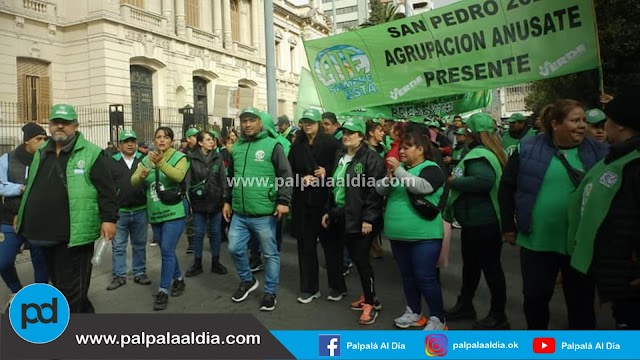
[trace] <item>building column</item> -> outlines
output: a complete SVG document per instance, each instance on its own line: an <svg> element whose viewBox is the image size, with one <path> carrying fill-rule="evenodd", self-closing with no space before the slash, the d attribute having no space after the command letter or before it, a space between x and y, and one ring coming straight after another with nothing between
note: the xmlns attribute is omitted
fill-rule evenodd
<svg viewBox="0 0 640 360"><path fill-rule="evenodd" d="M186 32L186 26L185 5L184 0L177 0L175 1L176 7L176 32L178 36L184 36Z"/></svg>
<svg viewBox="0 0 640 360"><path fill-rule="evenodd" d="M167 22L167 28L171 30L173 34L175 30L173 27L174 20L173 15L173 1L171 0L162 0L162 13L165 18Z"/></svg>
<svg viewBox="0 0 640 360"><path fill-rule="evenodd" d="M260 42L259 25L260 14L264 11L259 11L259 9L261 2L260 0L251 0L251 21L249 22L251 27L251 35L252 39L251 39L253 47L256 49L257 53L259 53L261 40Z"/></svg>
<svg viewBox="0 0 640 360"><path fill-rule="evenodd" d="M223 25L222 2L226 2L229 0L213 0L213 32L217 38L222 39L223 33L222 34Z"/></svg>
<svg viewBox="0 0 640 360"><path fill-rule="evenodd" d="M224 27L223 31L224 43L224 47L228 49L232 49L232 36L231 19L231 15L230 0L222 0L223 10L223 21Z"/></svg>

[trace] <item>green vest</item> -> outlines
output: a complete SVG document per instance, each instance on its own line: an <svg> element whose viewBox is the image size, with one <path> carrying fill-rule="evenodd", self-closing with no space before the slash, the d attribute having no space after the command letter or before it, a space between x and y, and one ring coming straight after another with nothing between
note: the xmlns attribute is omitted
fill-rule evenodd
<svg viewBox="0 0 640 360"><path fill-rule="evenodd" d="M387 238L395 240L410 240L441 239L444 237L442 216L441 212L434 220L427 220L420 216L418 212L411 205L407 190L404 186L393 186L388 196L384 217L384 232ZM437 166L437 164L427 160L407 170L411 175L418 176L423 169L429 166ZM437 206L443 193L443 185L435 192L425 196L425 199Z"/></svg>
<svg viewBox="0 0 640 360"><path fill-rule="evenodd" d="M156 178L156 169L150 167L146 156L143 160L144 166L151 169L144 181L146 189L148 223L154 224L182 218L186 216L184 201L173 205L169 205L162 203L158 196L155 182ZM166 176L162 171L158 171L159 177L159 184L162 190L173 190L179 188L182 183L177 183L170 180ZM173 167L186 155L171 148L174 152L166 163Z"/></svg>
<svg viewBox="0 0 640 360"><path fill-rule="evenodd" d="M607 165L601 160L587 173L571 200L571 205L569 209L568 252L572 255L571 266L583 273L587 273L591 264L593 255L595 238L621 185L622 176L624 167L630 162L640 158L640 150L635 150Z"/></svg>
<svg viewBox="0 0 640 360"><path fill-rule="evenodd" d="M452 154L452 159L456 161L457 161L461 160L465 149L465 146L462 146L458 148L454 148Z"/></svg>
<svg viewBox="0 0 640 360"><path fill-rule="evenodd" d="M99 238L102 221L100 216L98 202L98 193L90 178L92 167L103 150L96 145L86 140L80 132L76 132L77 139L72 151L66 167L66 180L67 184L70 214L70 232L69 247L79 246L91 243ZM17 226L19 232L25 205L35 178L37 175L43 149L49 144L47 140L34 155L33 161L29 170L29 175L18 213ZM46 176L44 173L39 176Z"/></svg>
<svg viewBox="0 0 640 360"><path fill-rule="evenodd" d="M232 211L247 216L268 216L274 214L278 195L275 184L276 180L276 174L272 159L274 148L278 144L277 140L269 137L264 130L252 141L247 141L242 137L234 144L231 155L233 160L234 176L234 182L232 192Z"/></svg>
<svg viewBox="0 0 640 360"><path fill-rule="evenodd" d="M502 145L505 151L507 152L508 156L511 156L517 148L518 145L523 138L532 136L536 136L536 132L534 129L530 128L524 136L520 139L516 139L511 136L507 130L502 136Z"/></svg>
<svg viewBox="0 0 640 360"><path fill-rule="evenodd" d="M454 168L453 173L456 177L463 177L465 173L465 162L479 158L483 158L487 159L495 173L495 183L490 192L492 204L499 222L501 222L500 214L500 210L498 202L498 191L500 182L502 175L502 167L496 155L494 154L484 146L476 146L467 153L458 165ZM460 195L460 192L452 188L448 199L445 214L445 219L450 220L454 219L453 209L453 205Z"/></svg>

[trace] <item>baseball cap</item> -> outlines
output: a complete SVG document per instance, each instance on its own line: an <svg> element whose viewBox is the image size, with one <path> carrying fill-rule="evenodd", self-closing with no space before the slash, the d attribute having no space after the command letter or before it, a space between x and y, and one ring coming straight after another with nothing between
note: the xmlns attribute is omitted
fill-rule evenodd
<svg viewBox="0 0 640 360"><path fill-rule="evenodd" d="M301 117L301 120L306 119L311 120L315 122L320 122L321 120L321 114L319 110L312 108L307 108L303 113Z"/></svg>
<svg viewBox="0 0 640 360"><path fill-rule="evenodd" d="M215 139L219 141L222 140L222 136L221 135L218 131L214 130L210 130L209 132Z"/></svg>
<svg viewBox="0 0 640 360"><path fill-rule="evenodd" d="M263 113L258 109L254 107L250 107L243 109L240 113L240 117L242 117L244 115L252 115L252 116L260 118L260 114Z"/></svg>
<svg viewBox="0 0 640 360"><path fill-rule="evenodd" d="M137 139L137 137L136 133L132 130L124 130L120 131L118 138L119 141L123 141L129 139Z"/></svg>
<svg viewBox="0 0 640 360"><path fill-rule="evenodd" d="M602 121L606 120L606 115L599 109L595 108L593 109L587 110L585 114L587 123L592 124L596 124Z"/></svg>
<svg viewBox="0 0 640 360"><path fill-rule="evenodd" d="M439 128L439 123L435 121L431 121L427 123L427 126L430 128Z"/></svg>
<svg viewBox="0 0 640 360"><path fill-rule="evenodd" d="M425 125L425 122L424 117L418 116L413 116L409 118L409 122L417 123L420 124ZM427 124L429 124L428 122Z"/></svg>
<svg viewBox="0 0 640 360"><path fill-rule="evenodd" d="M49 122L57 119L71 121L77 120L77 115L75 110L73 106L66 104L57 104L52 106L49 118Z"/></svg>
<svg viewBox="0 0 640 360"><path fill-rule="evenodd" d="M466 124L468 128L472 133L487 132L493 132L495 131L493 118L489 114L485 113L476 113L469 118Z"/></svg>
<svg viewBox="0 0 640 360"><path fill-rule="evenodd" d="M148 143L143 141L144 142L138 142L138 147L149 148L149 147Z"/></svg>
<svg viewBox="0 0 640 360"><path fill-rule="evenodd" d="M348 130L354 132L358 132L364 135L366 131L366 127L364 122L361 119L357 118L350 118L345 121L342 125L340 129L343 130Z"/></svg>
<svg viewBox="0 0 640 360"><path fill-rule="evenodd" d="M459 128L454 131L454 135L466 135L467 133L467 131L463 128Z"/></svg>
<svg viewBox="0 0 640 360"><path fill-rule="evenodd" d="M199 131L197 128L189 128L185 133L185 137L188 138L192 136L198 135Z"/></svg>
<svg viewBox="0 0 640 360"><path fill-rule="evenodd" d="M509 123L521 121L526 121L527 118L522 114L520 113L513 113L507 120Z"/></svg>

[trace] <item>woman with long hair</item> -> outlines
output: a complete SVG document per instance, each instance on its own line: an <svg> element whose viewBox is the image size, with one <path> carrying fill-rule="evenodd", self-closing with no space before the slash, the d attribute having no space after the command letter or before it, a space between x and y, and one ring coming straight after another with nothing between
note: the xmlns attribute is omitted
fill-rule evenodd
<svg viewBox="0 0 640 360"><path fill-rule="evenodd" d="M155 131L154 142L156 150L148 153L132 176L131 181L133 186L144 186L147 199L147 211L148 219L157 238L160 247L162 261L160 286L154 302L154 310L164 310L168 307L169 293L174 297L182 295L186 287L179 265L176 253L176 247L185 227L185 219L188 213L188 205L183 193L183 182L189 169L190 163L186 155L173 148L174 132L170 127L160 127Z"/></svg>
<svg viewBox="0 0 640 360"><path fill-rule="evenodd" d="M448 201L446 218L450 222L454 218L462 225L461 240L461 247L463 263L462 278L462 287L456 304L446 312L447 320L476 319L476 312L472 302L483 273L491 294L491 306L488 315L474 324L473 329L497 330L510 328L505 312L506 300L506 285L504 273L501 264L501 255L502 241L500 229L500 209L498 205L498 189L503 169L507 161L507 157L495 132L494 120L488 113L478 113L471 116L467 123L471 139L469 146L470 150L453 171L449 179L451 191Z"/></svg>
<svg viewBox="0 0 640 360"><path fill-rule="evenodd" d="M426 128L422 126L423 130L407 132L402 141L399 154L401 163L393 157L388 160L389 173L387 178L377 181L376 190L380 195L387 196L387 203L384 215L384 233L390 240L392 252L400 270L407 307L405 313L394 320L396 326L402 328L423 327L427 330L443 330L447 329L444 314L442 292L438 276L437 264L441 253L444 232L441 212L432 218L427 218L419 213L412 204L410 196L421 196L435 206L440 202L446 180L443 172L432 159L433 148ZM428 322L422 314L422 297L426 301L430 314Z"/></svg>
<svg viewBox="0 0 640 360"><path fill-rule="evenodd" d="M339 259L343 257L342 251L344 244L346 244L359 273L362 287L364 294L351 304L351 309L362 312L358 322L363 325L369 325L374 323L382 306L375 294L374 275L369 256L373 234L381 227L382 216L382 199L376 192L374 187L364 186L355 186L354 179L367 182L371 179L380 179L385 176L384 163L380 156L366 146L364 142L366 127L363 121L359 119L349 119L340 127L343 132L342 141L344 146L343 150L338 152L331 170L333 187L328 197L328 204L322 217L322 226L329 230L330 239L335 242L335 248Z"/></svg>
<svg viewBox="0 0 640 360"><path fill-rule="evenodd" d="M294 176L304 182L305 188L295 186L292 204L292 215L297 228L296 234L298 254L300 283L300 291L297 301L306 304L321 296L319 289L319 268L317 246L318 238L323 248L329 285L329 293L327 299L331 301L340 301L346 291L346 287L342 274L342 261L340 249L336 248L337 242L327 237L326 230L321 227L321 220L328 197L330 188L324 184L328 172L333 164L335 154L341 147L340 142L332 136L324 133L320 127L321 119L321 113L315 109L307 109L303 114L301 119L302 127L291 148L289 159Z"/></svg>
<svg viewBox="0 0 640 360"><path fill-rule="evenodd" d="M580 183L584 173L607 154L607 147L586 135L587 129L584 106L577 101L562 99L549 105L543 109L541 116L544 134L523 139L510 157L500 184L500 205L502 216L502 230L504 239L510 243L519 245L524 301L524 309L528 330L547 330L550 318L549 303L553 295L558 273L562 274L562 284L567 310L569 329L595 329L594 297L595 287L590 275L584 275L571 268L568 250L568 233L570 198Z"/></svg>
<svg viewBox="0 0 640 360"><path fill-rule="evenodd" d="M225 201L229 201L230 196L229 189L226 179L226 172L222 157L215 149L216 141L210 133L200 131L196 136L197 143L193 152L189 155L191 166L187 177L188 193L194 220L194 265L186 272L185 277L192 277L203 273L202 259L204 235L207 230L210 243L210 249L212 258L211 267L211 272L219 274L227 274L227 268L220 263L221 230L222 220L221 210Z"/></svg>

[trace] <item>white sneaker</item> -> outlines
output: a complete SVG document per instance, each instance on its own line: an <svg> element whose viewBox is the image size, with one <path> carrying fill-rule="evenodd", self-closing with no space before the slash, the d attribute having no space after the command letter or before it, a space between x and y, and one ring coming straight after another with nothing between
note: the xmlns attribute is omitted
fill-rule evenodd
<svg viewBox="0 0 640 360"><path fill-rule="evenodd" d="M301 294L297 299L297 301L303 304L306 304L311 302L315 299L317 299L321 297L321 293L319 291L314 294L306 293Z"/></svg>
<svg viewBox="0 0 640 360"><path fill-rule="evenodd" d="M13 300L16 294L15 293L11 293L13 294L10 294L9 299L4 308L4 313L8 313L11 303Z"/></svg>
<svg viewBox="0 0 640 360"><path fill-rule="evenodd" d="M441 322L439 318L434 316L430 317L428 322L426 326L423 330L437 330L435 331L442 330L447 330L448 328L446 324Z"/></svg>
<svg viewBox="0 0 640 360"><path fill-rule="evenodd" d="M407 305L405 312L401 317L394 319L394 322L397 327L402 328L417 327L421 327L425 326L426 322L425 318L419 314L413 313L412 309Z"/></svg>
<svg viewBox="0 0 640 360"><path fill-rule="evenodd" d="M457 220L456 220L451 224L453 228L457 229L461 229L461 226Z"/></svg>

